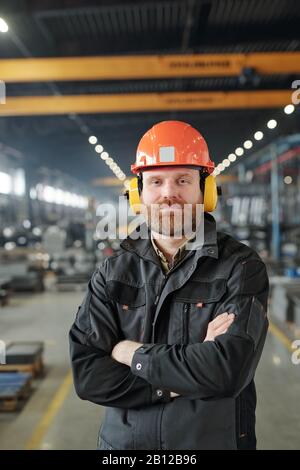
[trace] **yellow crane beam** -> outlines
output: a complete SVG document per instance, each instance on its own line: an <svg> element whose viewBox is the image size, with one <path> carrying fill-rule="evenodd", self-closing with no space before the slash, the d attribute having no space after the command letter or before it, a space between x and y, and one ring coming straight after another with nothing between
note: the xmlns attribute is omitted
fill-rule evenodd
<svg viewBox="0 0 300 470"><path fill-rule="evenodd" d="M239 76L244 67L255 68L258 74L264 75L275 74L295 74L300 73L300 52L270 52L266 53L232 54L214 54L174 55L91 57L32 58L20 59L0 59L0 80L7 82L65 81L90 80L113 80L170 78L185 77L230 76Z"/></svg>
<svg viewBox="0 0 300 470"><path fill-rule="evenodd" d="M261 90L263 91L197 92L184 92L129 94L83 95L43 96L8 97L5 103L0 104L0 116L43 115L60 115L72 113L82 114L99 113L144 112L166 111L175 110L179 111L194 110L210 110L260 108L278 108L291 102L291 90Z"/></svg>

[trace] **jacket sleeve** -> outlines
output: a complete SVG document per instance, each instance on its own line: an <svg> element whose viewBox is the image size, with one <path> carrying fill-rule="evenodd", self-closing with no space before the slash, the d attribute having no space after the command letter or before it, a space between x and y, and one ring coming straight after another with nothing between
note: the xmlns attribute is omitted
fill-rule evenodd
<svg viewBox="0 0 300 470"><path fill-rule="evenodd" d="M170 392L154 389L146 380L133 374L128 366L120 363L111 357L111 352L116 343L124 339L118 326L117 315L112 302L106 297L105 288L105 263L95 272L88 286L88 291L82 304L78 310L75 321L69 332L70 351L75 389L79 397L84 400L88 400L97 404L114 407L133 408L170 401Z"/></svg>
<svg viewBox="0 0 300 470"><path fill-rule="evenodd" d="M227 311L236 315L234 322L225 334L217 336L214 341L185 345L145 344L135 351L131 366L132 372L150 382L153 386L165 388L176 392L191 399L196 398L205 399L237 396L244 387L252 380L257 365L261 355L268 327L268 321L266 316L268 291L269 283L264 263L257 257L252 256L247 259L240 260L235 266L227 283L227 290L222 303L217 309L216 316Z"/></svg>

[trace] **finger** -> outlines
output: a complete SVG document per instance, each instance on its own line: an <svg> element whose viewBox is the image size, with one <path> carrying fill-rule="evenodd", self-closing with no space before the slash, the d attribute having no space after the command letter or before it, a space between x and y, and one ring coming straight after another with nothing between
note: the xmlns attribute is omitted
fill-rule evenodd
<svg viewBox="0 0 300 470"><path fill-rule="evenodd" d="M232 313L225 312L225 313L218 316L210 323L218 324L216 325L223 323L223 322L228 320L229 319L234 319L235 317L236 316Z"/></svg>
<svg viewBox="0 0 300 470"><path fill-rule="evenodd" d="M216 330L221 328L225 328L232 324L234 320L234 318L230 317L229 316L226 320L213 327L213 330Z"/></svg>
<svg viewBox="0 0 300 470"><path fill-rule="evenodd" d="M228 321L226 325L222 325L222 326L214 330L215 337L216 336L220 334L226 333L228 329L231 325L233 322L233 320L229 320L231 321Z"/></svg>
<svg viewBox="0 0 300 470"><path fill-rule="evenodd" d="M228 313L226 312L224 313L219 315L208 324L214 325L218 325L221 322L227 319L228 317Z"/></svg>
<svg viewBox="0 0 300 470"><path fill-rule="evenodd" d="M233 317L226 312L227 313L222 314L217 317L211 322L210 323L214 328L218 327L227 322L229 318L232 319Z"/></svg>

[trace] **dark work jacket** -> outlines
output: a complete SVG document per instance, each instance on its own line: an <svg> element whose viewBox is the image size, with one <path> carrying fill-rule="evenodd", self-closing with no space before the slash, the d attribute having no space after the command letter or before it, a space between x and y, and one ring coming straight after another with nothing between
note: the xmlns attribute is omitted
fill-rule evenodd
<svg viewBox="0 0 300 470"><path fill-rule="evenodd" d="M256 449L255 426L256 393L253 378L264 344L268 326L267 313L268 279L265 266L255 251L226 234L217 232L213 217L205 213L205 240L202 249L190 250L165 276L150 239L127 239L122 242L120 251L103 262L89 281L88 291L70 331L70 349L75 389L80 398L107 407L99 435L99 447L109 449L150 449L155 450L176 449ZM144 343L134 354L131 368L112 359L111 350L123 338ZM209 322L223 312L235 313L235 320L226 333L218 336L214 341L203 342ZM170 398L170 391L177 392L180 397ZM196 306L201 301L202 307Z"/></svg>

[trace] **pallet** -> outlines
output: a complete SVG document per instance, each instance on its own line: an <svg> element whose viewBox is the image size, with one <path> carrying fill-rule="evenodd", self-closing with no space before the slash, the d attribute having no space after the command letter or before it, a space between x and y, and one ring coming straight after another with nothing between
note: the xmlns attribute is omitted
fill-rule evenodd
<svg viewBox="0 0 300 470"><path fill-rule="evenodd" d="M44 364L42 358L38 358L35 362L28 364L8 364L0 365L0 374L3 372L12 372L27 373L31 374L34 378L43 376L45 372Z"/></svg>
<svg viewBox="0 0 300 470"><path fill-rule="evenodd" d="M29 373L34 377L44 376L43 354L44 346L43 342L36 341L34 342L14 342L9 344L6 349L6 364L0 366L0 372L25 372Z"/></svg>
<svg viewBox="0 0 300 470"><path fill-rule="evenodd" d="M14 373L0 373L0 411L16 411L20 409L25 400L29 397L32 390L31 384L32 378L31 374L27 373Z"/></svg>

